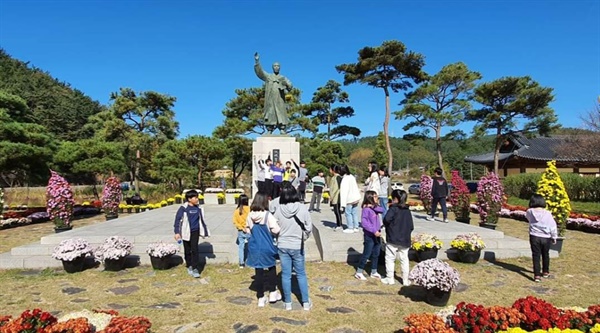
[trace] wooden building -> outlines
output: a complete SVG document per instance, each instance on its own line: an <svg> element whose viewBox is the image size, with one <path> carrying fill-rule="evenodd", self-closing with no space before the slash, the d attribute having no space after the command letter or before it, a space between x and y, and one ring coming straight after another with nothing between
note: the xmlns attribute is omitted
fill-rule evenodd
<svg viewBox="0 0 600 333"><path fill-rule="evenodd" d="M510 136L501 147L499 157L499 177L505 177L512 174L527 173L542 173L546 169L548 161L555 160L559 172L570 173L577 173L584 176L600 177L600 161L574 159L560 156L556 151L557 147L566 143L567 136L557 136L528 138L520 134ZM488 170L493 171L494 167L494 152L484 154L465 157L465 162L469 162L486 166Z"/></svg>

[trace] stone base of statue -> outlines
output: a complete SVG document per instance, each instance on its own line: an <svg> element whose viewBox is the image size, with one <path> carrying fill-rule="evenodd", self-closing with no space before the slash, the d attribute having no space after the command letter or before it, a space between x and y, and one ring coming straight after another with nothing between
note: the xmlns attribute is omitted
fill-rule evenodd
<svg viewBox="0 0 600 333"><path fill-rule="evenodd" d="M298 164L300 161L300 145L293 136L283 135L268 134L258 137L253 144L253 148L252 155L256 156L256 160L266 160L269 156L273 161L280 160L284 169L285 167L285 163L294 159ZM256 165L252 165L252 172L253 177L252 188L252 198L257 191L257 180L258 170Z"/></svg>

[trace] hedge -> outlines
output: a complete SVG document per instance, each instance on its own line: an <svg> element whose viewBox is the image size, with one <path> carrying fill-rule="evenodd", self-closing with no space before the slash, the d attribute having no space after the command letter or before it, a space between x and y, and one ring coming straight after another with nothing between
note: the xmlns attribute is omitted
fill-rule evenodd
<svg viewBox="0 0 600 333"><path fill-rule="evenodd" d="M570 199L576 201L581 201L600 202L600 177L581 177L580 175L572 173L559 173ZM526 174L511 175L502 180L506 195L513 196L528 200L537 190L537 186L542 174Z"/></svg>

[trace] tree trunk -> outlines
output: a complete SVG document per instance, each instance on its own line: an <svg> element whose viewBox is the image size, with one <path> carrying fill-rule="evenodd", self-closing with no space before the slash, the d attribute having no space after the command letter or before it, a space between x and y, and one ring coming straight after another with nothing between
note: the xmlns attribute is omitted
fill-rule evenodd
<svg viewBox="0 0 600 333"><path fill-rule="evenodd" d="M139 148L136 152L135 172L135 193L141 193L141 191L139 183L139 165L140 153Z"/></svg>
<svg viewBox="0 0 600 333"><path fill-rule="evenodd" d="M445 173L443 165L442 148L441 131L441 127L438 125L436 128L436 146L438 161L438 165L441 170L442 168L442 174L445 178Z"/></svg>
<svg viewBox="0 0 600 333"><path fill-rule="evenodd" d="M393 159L391 147L389 136L389 129L388 131L390 114L389 95L389 91L386 86L385 88L384 86L385 97L385 101L386 113L384 123L384 133L386 145L386 149L388 154L388 167L387 165L388 172L391 176L393 167L392 168L393 163Z"/></svg>
<svg viewBox="0 0 600 333"><path fill-rule="evenodd" d="M327 130L327 140L330 141L331 141L330 133L331 131L331 125L330 127L331 120L331 116L328 112L327 119L328 117Z"/></svg>
<svg viewBox="0 0 600 333"><path fill-rule="evenodd" d="M198 166L198 170L197 179L199 188L201 189L202 183L202 167L200 166Z"/></svg>
<svg viewBox="0 0 600 333"><path fill-rule="evenodd" d="M495 145L494 154L494 171L497 176L500 177L499 172L498 174L499 168L499 152L502 142L502 137L499 129L497 132Z"/></svg>

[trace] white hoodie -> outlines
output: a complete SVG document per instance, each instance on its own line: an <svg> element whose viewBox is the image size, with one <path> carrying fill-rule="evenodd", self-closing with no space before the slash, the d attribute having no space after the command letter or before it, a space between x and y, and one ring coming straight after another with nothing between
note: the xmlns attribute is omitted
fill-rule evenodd
<svg viewBox="0 0 600 333"><path fill-rule="evenodd" d="M345 207L346 205L351 204L358 203L361 198L361 194L357 184L354 175L348 174L343 176L340 186L340 203L341 207Z"/></svg>
<svg viewBox="0 0 600 333"><path fill-rule="evenodd" d="M266 212L264 211L251 211L248 216L246 220L246 225L250 230L256 224L264 224L266 223L272 234L279 234L280 228L275 217L270 213L268 213L267 221L264 221L265 216Z"/></svg>

